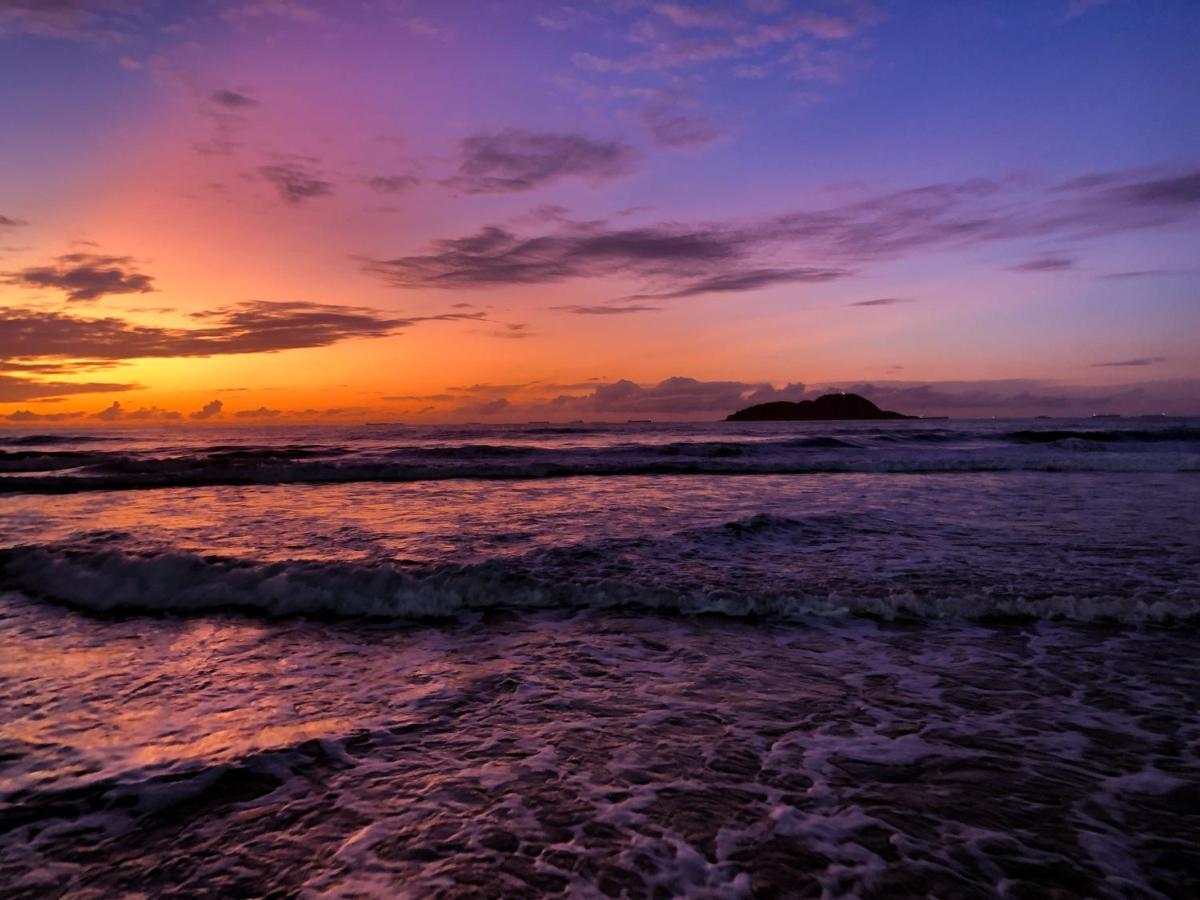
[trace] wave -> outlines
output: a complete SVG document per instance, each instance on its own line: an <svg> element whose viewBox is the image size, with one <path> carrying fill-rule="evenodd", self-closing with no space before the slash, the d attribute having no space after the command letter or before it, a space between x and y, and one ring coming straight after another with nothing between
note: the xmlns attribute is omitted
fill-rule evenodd
<svg viewBox="0 0 1200 900"><path fill-rule="evenodd" d="M1149 429L1079 430L1066 429L1058 430L1049 429L1045 430L1034 429L1012 432L1006 435L1007 439L1019 444L1042 444L1066 441L1082 441L1102 443L1154 443L1169 442L1192 443L1200 442L1200 428L1183 426Z"/></svg>
<svg viewBox="0 0 1200 900"><path fill-rule="evenodd" d="M21 546L0 550L0 589L93 612L199 614L228 611L270 616L318 616L416 620L448 618L479 612L626 609L689 615L711 614L778 621L860 616L889 620L1038 619L1131 624L1176 624L1200 622L1200 598L1168 594L1140 598L1128 592L1071 595L981 587L977 572L964 575L961 582L907 587L883 576L871 583L839 584L814 577L812 587L780 586L738 573L744 587L693 580L675 584L656 577L651 564L642 577L636 552L646 541L613 541L563 547L476 563L412 565L391 560L334 561L304 560L259 561L173 550L150 552L58 546ZM701 549L714 540L732 542L778 538L809 543L835 540L853 523L756 516L719 526L682 532L648 549L650 558L669 552L671 542Z"/></svg>
<svg viewBox="0 0 1200 900"><path fill-rule="evenodd" d="M519 461L446 458L424 462L391 461L300 461L268 459L204 459L186 458L104 461L39 458L25 461L0 462L0 470L19 473L0 477L0 493L65 493L135 489L370 482L384 483L466 479L481 480L528 480L573 477L676 475L742 476L842 474L939 474L1027 472L1072 473L1200 473L1200 453L1164 454L1151 458L1105 454L1028 457L962 453L922 457L890 457L746 458L744 452L714 452L706 457L604 459L604 454L570 456L563 454L531 455ZM70 468L73 473L35 474Z"/></svg>
<svg viewBox="0 0 1200 900"><path fill-rule="evenodd" d="M71 445L83 443L100 442L114 440L114 437L99 435L43 434L28 434L30 435L0 436L0 445L9 446L50 446L67 444Z"/></svg>

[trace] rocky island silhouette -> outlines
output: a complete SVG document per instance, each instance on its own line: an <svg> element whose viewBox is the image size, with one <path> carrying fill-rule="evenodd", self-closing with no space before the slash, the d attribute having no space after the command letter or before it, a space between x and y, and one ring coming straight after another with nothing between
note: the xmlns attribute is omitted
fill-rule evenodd
<svg viewBox="0 0 1200 900"><path fill-rule="evenodd" d="M853 393L833 393L823 395L813 400L797 401L775 401L751 406L728 415L724 421L789 421L909 419L917 417L881 409L868 399Z"/></svg>

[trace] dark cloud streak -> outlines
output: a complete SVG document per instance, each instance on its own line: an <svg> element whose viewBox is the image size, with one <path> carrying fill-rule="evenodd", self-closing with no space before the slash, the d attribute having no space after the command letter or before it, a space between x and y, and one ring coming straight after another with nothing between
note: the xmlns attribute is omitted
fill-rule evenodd
<svg viewBox="0 0 1200 900"><path fill-rule="evenodd" d="M131 257L98 255L85 253L72 253L57 257L52 263L4 273L4 283L25 288L62 290L71 301L92 301L108 295L151 292L155 290L152 277L137 271Z"/></svg>

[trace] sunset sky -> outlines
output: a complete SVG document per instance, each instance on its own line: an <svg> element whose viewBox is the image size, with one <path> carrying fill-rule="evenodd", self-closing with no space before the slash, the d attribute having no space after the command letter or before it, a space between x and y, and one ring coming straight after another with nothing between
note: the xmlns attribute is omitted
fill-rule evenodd
<svg viewBox="0 0 1200 900"><path fill-rule="evenodd" d="M828 387L860 390L888 407L932 415L1200 412L1200 4L1190 0L961 0L740 0L726 3L361 0L0 0L0 422L506 421L644 417L713 419L754 400L807 397Z"/></svg>

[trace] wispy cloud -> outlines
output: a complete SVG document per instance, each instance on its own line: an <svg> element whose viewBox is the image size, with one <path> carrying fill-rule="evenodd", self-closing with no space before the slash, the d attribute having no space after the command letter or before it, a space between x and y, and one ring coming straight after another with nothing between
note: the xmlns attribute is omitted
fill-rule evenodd
<svg viewBox="0 0 1200 900"><path fill-rule="evenodd" d="M636 149L620 141L600 140L573 134L534 132L521 129L509 129L499 132L474 135L463 140L461 146L462 155L457 174L445 182L448 186L473 194L494 194L527 191L571 177L597 182L623 176L632 171L638 157Z"/></svg>
<svg viewBox="0 0 1200 900"><path fill-rule="evenodd" d="M367 186L378 193L395 194L410 190L416 187L421 183L421 179L414 175L376 175L364 179Z"/></svg>
<svg viewBox="0 0 1200 900"><path fill-rule="evenodd" d="M604 316L634 314L644 312L662 311L662 307L645 305L628 304L624 305L565 305L549 307L553 310L580 315L593 315Z"/></svg>
<svg viewBox="0 0 1200 900"><path fill-rule="evenodd" d="M105 382L75 382L49 381L0 375L0 402L8 403L55 398L65 396L90 393L107 393L131 390L138 386L134 384Z"/></svg>
<svg viewBox="0 0 1200 900"><path fill-rule="evenodd" d="M141 24L149 3L142 0L0 0L0 36L9 33L25 34L88 42L101 45L123 44Z"/></svg>
<svg viewBox="0 0 1200 900"><path fill-rule="evenodd" d="M635 294L629 299L675 299L715 293L727 293L751 291L779 284L796 283L823 283L846 277L852 273L847 269L806 267L790 269L756 269L723 273L688 282L679 287L664 292Z"/></svg>
<svg viewBox="0 0 1200 900"><path fill-rule="evenodd" d="M1092 367L1144 367L1158 364L1167 361L1167 357L1155 356L1157 357L1142 357L1095 363Z"/></svg>
<svg viewBox="0 0 1200 900"><path fill-rule="evenodd" d="M848 304L849 306L862 307L880 307L915 302L915 298L886 297L858 301Z"/></svg>
<svg viewBox="0 0 1200 900"><path fill-rule="evenodd" d="M325 179L313 160L301 157L288 157L271 164L261 166L257 169L259 175L274 186L282 199L291 206L299 205L309 200L333 194L335 187L333 183Z"/></svg>
<svg viewBox="0 0 1200 900"><path fill-rule="evenodd" d="M408 287L471 288L510 284L540 284L616 274L648 280L653 289L634 295L638 298L687 297L698 293L749 290L776 283L830 280L848 276L864 264L926 251L943 251L1001 242L1068 240L1079 242L1119 232L1176 225L1195 219L1200 212L1200 171L1120 170L1037 188L1021 180L976 179L932 184L869 196L828 208L804 209L751 220L687 224L672 222L627 229L602 221L583 223L552 221L540 233L521 235L504 225L488 225L470 235L433 241L424 254L365 260L364 267L394 285ZM1019 271L1059 271L1072 265L1073 259L1042 256L1020 265ZM822 266L763 264L783 254L822 260Z"/></svg>
<svg viewBox="0 0 1200 900"><path fill-rule="evenodd" d="M1030 273L1049 272L1059 272L1074 269L1076 260L1068 257L1038 257L1006 267L1011 271Z"/></svg>

